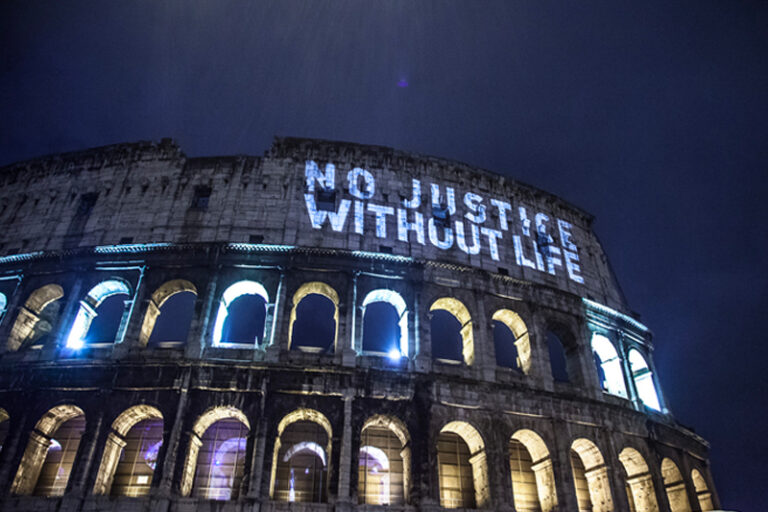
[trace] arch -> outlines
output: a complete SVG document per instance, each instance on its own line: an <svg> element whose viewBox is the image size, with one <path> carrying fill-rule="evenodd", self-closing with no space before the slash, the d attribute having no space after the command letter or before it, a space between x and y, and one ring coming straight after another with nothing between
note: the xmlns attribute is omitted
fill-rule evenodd
<svg viewBox="0 0 768 512"><path fill-rule="evenodd" d="M662 477L671 512L691 512L691 507L682 474L677 465L669 458L667 457L662 460L661 469Z"/></svg>
<svg viewBox="0 0 768 512"><path fill-rule="evenodd" d="M714 505L712 501L711 493L709 490L705 480L701 473L698 469L693 469L691 473L691 479L693 483L699 505L702 512L705 512L714 510Z"/></svg>
<svg viewBox="0 0 768 512"><path fill-rule="evenodd" d="M572 382L571 370L566 352L566 348L561 336L552 330L548 330L546 336L551 374L554 381L559 382Z"/></svg>
<svg viewBox="0 0 768 512"><path fill-rule="evenodd" d="M510 437L510 466L515 506L516 511L530 511L551 512L557 507L557 498L553 466L549 451L543 439L534 431L527 429L519 429ZM520 453L521 446L527 453L528 457ZM531 473L533 477L531 482Z"/></svg>
<svg viewBox="0 0 768 512"><path fill-rule="evenodd" d="M259 341L263 341L264 333L266 326L266 320L267 306L269 303L269 296L266 290L262 284L254 281L247 280L243 280L234 283L227 288L222 294L219 305L213 331L213 346L234 346L241 345L252 346L251 344L235 343L231 343L222 339L225 323L229 314L229 309L233 302L237 299L244 296L251 295L261 297L265 303L264 309L265 319L264 326L261 333L257 333Z"/></svg>
<svg viewBox="0 0 768 512"><path fill-rule="evenodd" d="M63 288L57 284L49 284L34 290L20 309L17 317L12 327L7 343L7 347L9 351L17 350L28 341L33 341L53 329L51 323L54 318L44 319L44 310L64 296Z"/></svg>
<svg viewBox="0 0 768 512"><path fill-rule="evenodd" d="M605 392L625 398L627 398L627 394L621 361L614 345L608 338L600 334L593 334L591 344L593 352L596 356L596 364L598 367L598 375L602 374L601 387Z"/></svg>
<svg viewBox="0 0 768 512"><path fill-rule="evenodd" d="M332 437L332 427L325 415L313 409L302 408L285 415L278 424L273 456L270 483L270 498L281 501L296 502L325 502L327 494L327 477L329 469L328 463L331 459ZM301 465L306 469L296 474L293 467L294 457L302 454L304 456L295 459L295 463Z"/></svg>
<svg viewBox="0 0 768 512"><path fill-rule="evenodd" d="M365 325L365 317L367 310L367 306L374 303L386 303L394 307L398 318L399 338L399 342L393 349L387 352L394 354L394 349L399 351L398 356L408 356L408 311L405 301L400 294L395 291L388 289L376 289L368 293L364 299L362 304L363 310L362 316L363 320L363 325ZM365 351L365 339L366 333L363 329L363 337L362 346Z"/></svg>
<svg viewBox="0 0 768 512"><path fill-rule="evenodd" d="M639 398L645 406L657 411L661 410L660 400L656 390L654 375L650 369L645 357L636 349L630 349L628 357L632 376Z"/></svg>
<svg viewBox="0 0 768 512"><path fill-rule="evenodd" d="M468 423L463 421L453 421L443 426L438 437L438 468L440 484L440 500L441 506L448 508L460 507L465 508L482 508L490 503L490 493L488 477L488 470L484 440L476 429ZM471 485L473 489L474 499L471 507L463 495L464 485L461 478L458 479L459 486L458 493L453 490L448 471L450 465L457 467L461 476L461 468L467 464L471 467ZM451 442L450 437L442 434L452 434L460 439L467 448L467 454L462 453L462 446L457 444L457 451L446 453L451 457L446 460L441 461L441 453L445 454L444 445Z"/></svg>
<svg viewBox="0 0 768 512"><path fill-rule="evenodd" d="M618 458L621 463L626 475L626 481L627 495L631 510L638 512L659 512L659 507L656 498L652 477L648 466L645 460L638 450L630 447L625 447L619 454Z"/></svg>
<svg viewBox="0 0 768 512"><path fill-rule="evenodd" d="M28 443L11 486L11 493L18 495L60 496L64 494L85 425L85 415L79 407L68 404L54 407L44 414L30 434Z"/></svg>
<svg viewBox="0 0 768 512"><path fill-rule="evenodd" d="M332 345L335 351L337 345L339 325L339 307L340 301L337 293L332 287L325 283L317 281L302 284L293 295L291 312L289 322L289 333L288 348L291 349L294 343L293 334L294 336L294 326L297 319L297 310L299 305L308 295L315 294L320 295L330 300L334 306L334 314L333 318L335 327L332 341Z"/></svg>
<svg viewBox="0 0 768 512"><path fill-rule="evenodd" d="M2 322L3 318L4 318L8 301L6 296L4 293L0 292L0 322Z"/></svg>
<svg viewBox="0 0 768 512"><path fill-rule="evenodd" d="M92 323L98 315L97 310L102 303L110 297L121 294L130 295L130 290L127 284L121 280L111 279L99 283L90 290L84 299L80 301L80 306L67 338L66 344L67 348L76 349L82 348L85 344L85 338L88 333ZM123 312L123 318L125 315L125 308Z"/></svg>
<svg viewBox="0 0 768 512"><path fill-rule="evenodd" d="M193 490L193 486L201 475L198 459L201 451L213 458L220 443L227 442L216 439L212 440L205 438L206 433L221 421L223 434L232 436L235 430L241 433L242 428L238 429L238 425L242 425L246 432L250 432L250 423L243 412L233 406L217 406L207 409L196 421L189 435L189 445L183 467L180 485L181 496L189 496ZM238 470L242 479L242 467L238 468L235 464L230 470L228 486L216 487L213 493L207 493L208 499L228 499L237 495L239 488ZM205 460L203 471L207 471L209 478L211 473L211 460ZM233 447L237 453L245 449L238 444ZM214 492L220 490L224 492Z"/></svg>
<svg viewBox="0 0 768 512"><path fill-rule="evenodd" d="M597 446L590 440L583 438L575 439L571 446L571 462L573 473L575 490L579 504L579 510L585 509L594 512L608 512L613 510L613 505L607 468L602 454Z"/></svg>
<svg viewBox="0 0 768 512"><path fill-rule="evenodd" d="M366 420L361 430L361 444L358 468L358 495L360 504L383 505L402 505L408 502L411 464L411 455L410 436L404 423L396 417L384 415L374 415Z"/></svg>
<svg viewBox="0 0 768 512"><path fill-rule="evenodd" d="M438 299L431 304L429 311L431 312L440 310L448 312L456 318L461 326L460 332L462 340L462 354L464 361L467 365L473 364L475 357L473 334L472 321L471 315L465 305L457 299L448 297L444 297Z"/></svg>
<svg viewBox="0 0 768 512"><path fill-rule="evenodd" d="M153 406L141 404L131 407L118 416L112 424L112 430L108 435L95 483L93 493L99 495L111 494L130 496L146 496L149 492L157 458L157 453L162 443L163 417L160 411ZM140 432L132 432L136 426L143 426ZM127 458L122 456L128 454Z"/></svg>
<svg viewBox="0 0 768 512"><path fill-rule="evenodd" d="M160 315L162 307L170 297L179 293L189 292L197 296L197 290L194 284L189 281L182 279L174 279L166 282L159 287L152 295L148 303L147 310L144 317L139 335L139 345L143 347L147 345Z"/></svg>
<svg viewBox="0 0 768 512"><path fill-rule="evenodd" d="M531 367L531 348L530 339L527 327L525 323L518 313L508 309L499 309L492 315L492 321L498 321L505 325L512 333L515 339L514 344L517 350L518 367L527 375Z"/></svg>

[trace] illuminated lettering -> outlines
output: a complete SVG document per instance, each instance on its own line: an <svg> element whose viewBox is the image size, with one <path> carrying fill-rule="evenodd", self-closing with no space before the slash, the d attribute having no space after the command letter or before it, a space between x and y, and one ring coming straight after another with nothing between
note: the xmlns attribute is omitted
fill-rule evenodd
<svg viewBox="0 0 768 512"><path fill-rule="evenodd" d="M530 267L528 268L537 269L534 261L530 260L525 256L522 243L521 237L518 235L513 235L513 243L515 252L516 262L519 266Z"/></svg>
<svg viewBox="0 0 768 512"><path fill-rule="evenodd" d="M472 247L468 246L465 238L464 225L463 221L455 221L456 241L459 248L466 253L472 255L479 254L480 248L479 230L477 225L473 223L469 223L472 237Z"/></svg>
<svg viewBox="0 0 768 512"><path fill-rule="evenodd" d="M447 205L449 214L453 216L456 212L455 193L453 187L446 187L446 193L447 201L442 201L439 185L433 183L430 184L431 202L433 209L442 209Z"/></svg>
<svg viewBox="0 0 768 512"><path fill-rule="evenodd" d="M497 240L502 238L502 234L501 231L496 230L485 227L481 227L481 234L487 237L491 256L494 261L500 261L499 252Z"/></svg>
<svg viewBox="0 0 768 512"><path fill-rule="evenodd" d="M566 250L563 250L563 256L565 260L568 274L571 279L579 283L583 284L584 282L583 278L580 274L580 266L575 262L579 262L579 257L577 253Z"/></svg>
<svg viewBox="0 0 768 512"><path fill-rule="evenodd" d="M387 230L386 215L394 215L394 208L390 207L373 204L368 204L368 210L376 214L376 236L379 238L387 238Z"/></svg>
<svg viewBox="0 0 768 512"><path fill-rule="evenodd" d="M510 203L501 201L496 199L490 199L490 203L497 208L499 217L499 221L500 229L504 231L508 230L507 210L511 211L512 207Z"/></svg>
<svg viewBox="0 0 768 512"><path fill-rule="evenodd" d="M407 208L414 209L420 207L421 203L421 189L420 180L416 179L412 179L412 199L403 199L403 205Z"/></svg>
<svg viewBox="0 0 768 512"><path fill-rule="evenodd" d="M340 201L338 212L322 210L318 210L315 200L314 194L306 193L305 200L312 227L315 229L321 229L327 218L333 230L337 232L342 231L351 205L351 201L347 199Z"/></svg>
<svg viewBox="0 0 768 512"><path fill-rule="evenodd" d="M453 245L454 240L453 231L450 227L443 227L444 239L440 240L438 236L438 233L434 218L430 218L428 222L428 230L430 242L435 246L443 250L450 249Z"/></svg>
<svg viewBox="0 0 768 512"><path fill-rule="evenodd" d="M558 227L560 235L561 245L565 248L569 250L574 252L578 250L576 245L571 241L572 234L571 232L572 228L571 224L561 219L557 219Z"/></svg>
<svg viewBox="0 0 768 512"><path fill-rule="evenodd" d="M349 193L357 199L370 199L375 194L375 181L373 175L365 169L358 167L351 170L348 174ZM359 185L359 181L362 176L364 183L364 190L360 190Z"/></svg>
<svg viewBox="0 0 768 512"><path fill-rule="evenodd" d="M527 213L525 207L519 207L518 209L520 218L523 235L530 237L530 231L531 221L527 217Z"/></svg>
<svg viewBox="0 0 768 512"><path fill-rule="evenodd" d="M305 165L306 186L309 193L314 193L315 189L315 182L320 183L322 188L327 190L331 190L335 188L335 166L330 163L326 164L324 173L320 171L316 161L308 160Z"/></svg>
<svg viewBox="0 0 768 512"><path fill-rule="evenodd" d="M355 200L354 203L354 229L357 234L362 235L364 231L364 205L363 201Z"/></svg>
<svg viewBox="0 0 768 512"><path fill-rule="evenodd" d="M486 214L486 207L482 203L483 199L480 195L470 192L466 192L464 198L464 204L470 210L465 215L466 218L475 223L480 224L484 223L487 217Z"/></svg>
<svg viewBox="0 0 768 512"><path fill-rule="evenodd" d="M413 230L417 236L417 240L419 244L424 245L425 241L425 237L423 221L423 215L418 212L414 212L414 222L408 222L407 217L407 211L403 209L398 208L397 212L398 224L398 240L409 243L408 232Z"/></svg>

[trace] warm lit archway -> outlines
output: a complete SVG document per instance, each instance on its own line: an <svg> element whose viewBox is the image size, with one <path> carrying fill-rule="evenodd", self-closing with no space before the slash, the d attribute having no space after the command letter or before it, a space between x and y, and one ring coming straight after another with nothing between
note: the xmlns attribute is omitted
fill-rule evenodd
<svg viewBox="0 0 768 512"><path fill-rule="evenodd" d="M470 313L464 304L456 299L448 297L436 299L431 306L429 311L433 313L437 311L444 311L450 314L457 320L460 327L460 333L462 346L461 351L464 363L470 365L474 363L475 355L472 320ZM438 340L432 338L433 352L433 356L435 351L434 347Z"/></svg>
<svg viewBox="0 0 768 512"><path fill-rule="evenodd" d="M270 483L270 497L276 501L297 502L325 502L327 498L327 490L332 438L331 424L323 414L313 409L298 409L283 417L278 426L273 455Z"/></svg>
<svg viewBox="0 0 768 512"><path fill-rule="evenodd" d="M60 496L65 493L78 448L85 429L85 415L79 407L72 405L60 405L49 410L38 422L29 436L29 440L11 487L11 493L18 495Z"/></svg>
<svg viewBox="0 0 768 512"><path fill-rule="evenodd" d="M618 455L626 476L626 485L627 497L631 510L635 512L659 512L659 507L656 498L654 486L648 465L640 452L633 448L629 447L625 447Z"/></svg>
<svg viewBox="0 0 768 512"><path fill-rule="evenodd" d="M482 508L490 503L490 494L485 446L484 442L478 431L469 423L462 421L454 421L447 424L442 428L438 437L437 447L438 457L438 471L440 491L440 506L447 508Z"/></svg>
<svg viewBox="0 0 768 512"><path fill-rule="evenodd" d="M24 305L20 308L7 342L7 350L16 351L24 346L36 343L41 337L50 332L58 315L58 300L65 296L62 287L57 284L48 284L32 292Z"/></svg>
<svg viewBox="0 0 768 512"><path fill-rule="evenodd" d="M612 342L606 337L600 334L593 334L591 344L593 353L596 357L596 365L601 386L605 392L625 398L627 398L627 394L621 361L617 352Z"/></svg>
<svg viewBox="0 0 768 512"><path fill-rule="evenodd" d="M221 297L213 330L213 346L218 346L234 348L251 348L263 342L266 323L267 307L269 303L269 296L263 285L255 281L243 280L230 285L223 293ZM233 322L250 324L254 314L263 319L255 325L244 325L245 329L248 333L247 339L229 339L224 327ZM234 315L230 316L231 311L238 302L250 301L255 298L253 306L259 310L250 312L250 314Z"/></svg>
<svg viewBox="0 0 768 512"><path fill-rule="evenodd" d="M591 440L580 438L574 441L571 446L571 461L575 490L578 502L579 511L594 512L612 512L613 504L607 470L603 456L597 446Z"/></svg>
<svg viewBox="0 0 768 512"><path fill-rule="evenodd" d="M557 499L553 466L548 448L541 437L533 431L528 429L522 429L517 431L511 436L509 446L509 457L515 510L522 512L549 512L555 509L557 505Z"/></svg>
<svg viewBox="0 0 768 512"><path fill-rule="evenodd" d="M325 283L316 281L303 284L293 295L291 312L289 322L289 349L294 348L298 348L305 351L318 352L324 349L335 351L337 346L339 323L339 298L337 292ZM328 347L304 345L299 345L300 340L296 337L296 328L301 321L299 311L302 301L310 299L310 295L317 295L329 300L332 304L333 308L333 331ZM312 327L302 325L303 328Z"/></svg>
<svg viewBox="0 0 768 512"><path fill-rule="evenodd" d="M405 301L399 293L388 289L377 289L368 293L364 299L362 305L363 310L362 315L363 320L362 347L363 352L386 354L393 358L408 356L408 312ZM371 332L367 327L367 316L371 312L369 306L374 304L379 305L383 303L390 305L396 314L397 324L394 329L399 335L397 340L376 340L372 339L379 331Z"/></svg>
<svg viewBox="0 0 768 512"><path fill-rule="evenodd" d="M217 406L209 409L198 418L189 435L189 445L183 469L180 488L182 495L206 499L219 500L236 499L239 495L245 466L247 439L250 429L250 425L246 417L239 409L229 406Z"/></svg>
<svg viewBox="0 0 768 512"><path fill-rule="evenodd" d="M150 489L158 455L163 439L163 417L159 410L150 405L136 405L123 412L112 424L112 430L108 435L93 491L97 495L133 496L148 496Z"/></svg>
<svg viewBox="0 0 768 512"><path fill-rule="evenodd" d="M665 489L669 503L671 512L691 512L691 507L684 480L682 475L677 465L669 458L663 458L661 466L661 471Z"/></svg>
<svg viewBox="0 0 768 512"><path fill-rule="evenodd" d="M701 473L698 469L693 469L691 473L691 477L696 493L699 506L702 512L705 512L714 510L714 505L712 501L712 497L705 480Z"/></svg>
<svg viewBox="0 0 768 512"><path fill-rule="evenodd" d="M98 317L100 308L109 298L121 295L130 296L130 289L126 283L116 279L103 281L92 288L84 299L80 301L80 306L67 338L66 347L73 349L78 349L84 346L94 320ZM118 331L120 326L124 324L126 311L126 305L122 304L122 318L111 318L110 323L114 325L107 326L112 339L92 340L99 342L114 342L119 335Z"/></svg>
<svg viewBox="0 0 768 512"><path fill-rule="evenodd" d="M411 461L410 437L404 424L398 419L391 416L377 415L368 419L364 424L361 435L361 445L359 457L358 484L359 503L373 505L402 505L407 503L409 489Z"/></svg>
<svg viewBox="0 0 768 512"><path fill-rule="evenodd" d="M529 373L531 366L531 348L530 339L527 327L520 315L515 312L508 309L500 309L493 314L492 321L499 322L508 328L511 332L514 339L514 344L517 354L517 367L525 374ZM501 348L494 334L494 341L496 344L497 364L499 364L499 353Z"/></svg>
<svg viewBox="0 0 768 512"><path fill-rule="evenodd" d="M147 309L139 335L139 346L146 346L150 339L158 321L162 321L161 312L163 307L170 298L181 293L190 293L197 297L197 290L193 283L189 281L181 279L175 279L167 282L160 286L152 295L148 303ZM165 341L186 341L184 340L162 340Z"/></svg>

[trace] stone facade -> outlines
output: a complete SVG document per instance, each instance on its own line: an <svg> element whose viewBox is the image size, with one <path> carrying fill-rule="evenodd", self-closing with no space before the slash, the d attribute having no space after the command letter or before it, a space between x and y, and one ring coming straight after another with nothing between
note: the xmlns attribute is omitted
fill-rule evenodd
<svg viewBox="0 0 768 512"><path fill-rule="evenodd" d="M586 213L549 193L464 164L372 146L282 138L262 157L187 158L173 142L124 144L10 165L0 170L0 351L0 417L9 425L0 452L0 506L9 510L243 510L346 510L375 506L359 504L358 460L364 428L373 420L398 434L403 444L405 503L394 508L432 510L442 508L437 439L444 432L457 434L468 446L476 508L516 511L516 489L510 476L509 443L516 438L530 451L540 511L578 511L572 453L580 457L593 511L707 510L719 505L708 463L708 443L674 421L664 401L652 360L652 333L632 316ZM287 503L275 499L275 468L281 435L291 417L317 423L328 433L326 494L322 503ZM235 418L248 427L245 465L236 500L215 501L191 497L200 441L207 426L222 418ZM137 498L110 495L111 482L129 429L143 418L160 418L164 429L148 496ZM241 280L259 284L267 306L263 338L251 347L217 342L218 313L227 307L226 291ZM76 415L85 415L85 427L62 497L30 497L56 428ZM398 358L364 350L364 299L377 289L396 294L405 305ZM299 301L309 292L330 298L335 308L336 332L333 348L319 353L291 345ZM196 294L188 338L170 347L147 344L165 299L183 290ZM111 343L78 345L71 334L80 321L93 321L104 296L127 294L119 327ZM430 321L435 309L449 312L461 323L462 361L434 358ZM493 320L506 324L515 335L519 368L497 365ZM444 199L452 188L458 206L439 224L441 242L451 230L455 242L443 249L430 236L430 222L437 226L433 183ZM608 339L616 357L600 357L605 373L617 371L616 389L606 388L593 357L595 336ZM569 382L553 379L548 338L553 332L562 343ZM476 244L458 242L461 230L469 241L477 229ZM322 188L330 181L327 163L336 167L332 187ZM634 353L646 366L635 366Z"/></svg>

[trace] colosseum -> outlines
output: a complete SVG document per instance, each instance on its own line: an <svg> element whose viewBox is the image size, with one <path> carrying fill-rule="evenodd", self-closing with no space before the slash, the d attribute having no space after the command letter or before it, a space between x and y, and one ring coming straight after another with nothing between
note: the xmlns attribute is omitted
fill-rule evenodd
<svg viewBox="0 0 768 512"><path fill-rule="evenodd" d="M587 213L560 198L509 178L453 161L375 146L279 137L263 156L187 157L174 141L128 143L39 158L0 169L0 507L5 510L94 511L350 511L385 507L436 512L444 508L514 511L675 512L713 510L719 506L709 466L707 442L675 421L666 404L652 358L652 334L627 305Z"/></svg>

